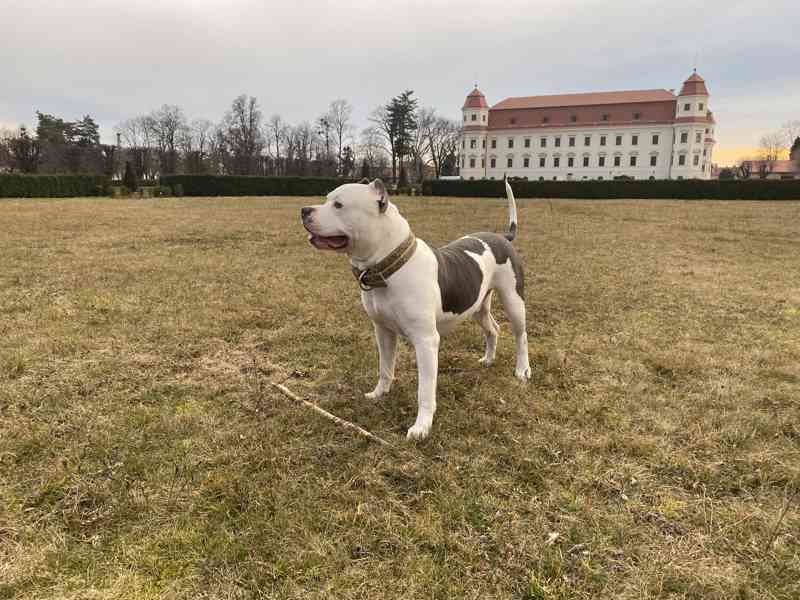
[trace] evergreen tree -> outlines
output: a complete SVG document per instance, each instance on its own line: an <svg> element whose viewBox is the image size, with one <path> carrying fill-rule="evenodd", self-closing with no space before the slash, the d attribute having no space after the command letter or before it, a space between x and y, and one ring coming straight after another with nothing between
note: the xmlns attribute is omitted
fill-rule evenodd
<svg viewBox="0 0 800 600"><path fill-rule="evenodd" d="M123 178L123 184L129 191L133 192L137 190L138 186L136 177L129 161L126 161L125 170Z"/></svg>

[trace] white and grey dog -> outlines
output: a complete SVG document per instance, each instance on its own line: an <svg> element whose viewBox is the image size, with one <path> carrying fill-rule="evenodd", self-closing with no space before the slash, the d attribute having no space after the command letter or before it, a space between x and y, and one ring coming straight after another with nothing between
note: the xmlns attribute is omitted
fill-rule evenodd
<svg viewBox="0 0 800 600"><path fill-rule="evenodd" d="M418 411L415 424L408 430L407 438L424 438L429 434L436 407L436 391L440 337L471 316L483 328L486 347L481 363L488 366L494 360L499 326L491 314L492 294L496 291L505 307L516 341L516 377L524 382L530 378L522 270L520 260L512 244L517 228L516 205L510 185L505 182L511 221L506 236L485 232L471 234L436 250L414 237L409 225L389 199L384 184L378 178L370 183L344 184L329 193L324 204L301 208L302 223L310 234L309 241L316 249L339 251L348 255L362 292L362 303L374 326L380 358L378 384L366 398L378 398L389 392L394 378L398 334L408 339L415 348L418 372Z"/></svg>

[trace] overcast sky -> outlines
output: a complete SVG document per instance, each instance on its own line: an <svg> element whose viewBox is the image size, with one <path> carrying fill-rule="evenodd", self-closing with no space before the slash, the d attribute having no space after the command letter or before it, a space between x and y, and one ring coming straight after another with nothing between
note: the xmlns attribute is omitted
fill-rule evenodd
<svg viewBox="0 0 800 600"><path fill-rule="evenodd" d="M698 60L698 72L706 79L717 122L717 157L724 161L757 145L760 135L791 119L800 119L800 3L796 0L674 2L603 0L416 1L351 2L235 0L0 0L0 124L34 124L36 109L72 119L88 113L100 123L104 139L112 140L114 124L167 103L180 105L189 116L219 120L234 97L244 92L257 97L266 117L277 112L292 123L316 118L334 98L345 98L354 105L356 123L364 126L369 110L405 89L413 89L422 103L456 119L475 80L491 105L509 96L630 89L679 88Z"/></svg>

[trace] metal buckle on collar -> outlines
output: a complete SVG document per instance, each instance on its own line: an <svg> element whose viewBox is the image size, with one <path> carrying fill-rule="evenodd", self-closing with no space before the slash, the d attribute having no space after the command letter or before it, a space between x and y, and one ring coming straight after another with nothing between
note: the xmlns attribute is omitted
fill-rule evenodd
<svg viewBox="0 0 800 600"><path fill-rule="evenodd" d="M367 285L363 280L367 274L369 270L365 270L361 272L358 278L358 283L362 291L370 291L374 289L374 286ZM388 284L382 272L380 272L377 274L383 282L383 287L388 287Z"/></svg>
<svg viewBox="0 0 800 600"><path fill-rule="evenodd" d="M373 289L372 287L365 284L363 280L366 275L367 275L368 271L369 270L365 270L363 271L362 271L358 278L358 282L360 287L362 291L369 291Z"/></svg>

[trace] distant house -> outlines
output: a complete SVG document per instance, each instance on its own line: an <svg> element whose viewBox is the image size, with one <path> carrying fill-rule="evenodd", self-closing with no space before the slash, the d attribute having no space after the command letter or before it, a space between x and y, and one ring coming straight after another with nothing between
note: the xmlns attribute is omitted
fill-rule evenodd
<svg viewBox="0 0 800 600"><path fill-rule="evenodd" d="M749 173L749 179L777 179L781 180L800 179L800 147L795 146L788 160L755 160L743 161L742 165Z"/></svg>

